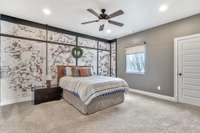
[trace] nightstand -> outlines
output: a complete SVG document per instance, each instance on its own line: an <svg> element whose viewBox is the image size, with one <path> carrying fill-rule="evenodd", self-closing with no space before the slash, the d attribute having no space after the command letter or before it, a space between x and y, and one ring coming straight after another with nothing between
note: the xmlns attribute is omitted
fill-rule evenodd
<svg viewBox="0 0 200 133"><path fill-rule="evenodd" d="M42 103L51 101L56 100L60 100L62 97L62 88L58 87L44 88L35 87L33 91L34 91L33 102L34 105Z"/></svg>

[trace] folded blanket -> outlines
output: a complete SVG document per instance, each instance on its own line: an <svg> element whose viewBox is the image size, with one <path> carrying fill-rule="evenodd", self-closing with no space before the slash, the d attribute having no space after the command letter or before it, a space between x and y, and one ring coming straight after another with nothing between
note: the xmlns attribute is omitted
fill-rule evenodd
<svg viewBox="0 0 200 133"><path fill-rule="evenodd" d="M90 76L88 77L64 77L60 79L59 86L68 91L69 91L77 96L81 97L80 98L86 105L90 103L92 99L93 99L98 96L103 95L109 94L122 91L124 92L128 87L128 86L127 82L122 79L118 78L109 77L101 76Z"/></svg>

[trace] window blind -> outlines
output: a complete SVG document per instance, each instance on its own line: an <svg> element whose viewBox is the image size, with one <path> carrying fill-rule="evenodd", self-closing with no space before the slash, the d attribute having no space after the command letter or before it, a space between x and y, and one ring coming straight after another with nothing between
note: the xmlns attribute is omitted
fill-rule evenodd
<svg viewBox="0 0 200 133"><path fill-rule="evenodd" d="M126 48L126 54L131 54L140 53L144 53L145 51L145 45L139 45L141 46L137 46Z"/></svg>

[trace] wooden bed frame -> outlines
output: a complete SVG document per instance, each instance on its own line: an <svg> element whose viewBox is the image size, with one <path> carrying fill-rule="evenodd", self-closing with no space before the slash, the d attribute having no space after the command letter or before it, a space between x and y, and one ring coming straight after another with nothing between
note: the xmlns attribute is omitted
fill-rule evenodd
<svg viewBox="0 0 200 133"><path fill-rule="evenodd" d="M88 115L99 111L110 107L118 104L123 103L124 99L124 92L115 93L111 95L99 96L95 98L87 105L86 105L82 102L80 98L74 95L65 89L63 87L63 99L68 103L75 107L78 111L85 115ZM75 66L63 65L58 65L57 68L57 73L58 87L59 85L59 80L63 77L65 76L65 67L73 67ZM90 66L77 66L80 67L92 67Z"/></svg>

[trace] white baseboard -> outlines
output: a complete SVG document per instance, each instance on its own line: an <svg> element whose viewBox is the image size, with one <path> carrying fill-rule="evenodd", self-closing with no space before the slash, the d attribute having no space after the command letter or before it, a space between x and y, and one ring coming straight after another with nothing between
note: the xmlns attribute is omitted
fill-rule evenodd
<svg viewBox="0 0 200 133"><path fill-rule="evenodd" d="M174 97L167 96L154 93L140 90L134 89L129 89L129 92L132 92L144 95L157 98L160 99L161 99L173 102L177 102L176 98Z"/></svg>
<svg viewBox="0 0 200 133"><path fill-rule="evenodd" d="M7 105L21 102L30 101L32 100L32 97L30 96L26 97L25 97L14 99L10 99L2 100L0 104L0 106L4 106Z"/></svg>

